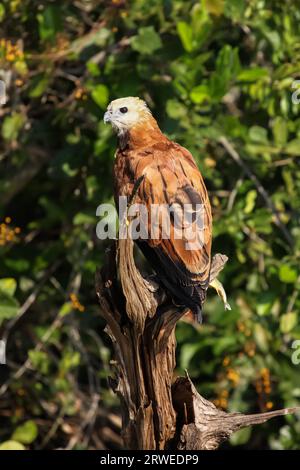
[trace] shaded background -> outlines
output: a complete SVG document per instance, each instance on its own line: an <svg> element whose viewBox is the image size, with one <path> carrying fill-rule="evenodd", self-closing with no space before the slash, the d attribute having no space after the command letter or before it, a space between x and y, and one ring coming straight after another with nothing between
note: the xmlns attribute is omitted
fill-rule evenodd
<svg viewBox="0 0 300 470"><path fill-rule="evenodd" d="M98 0L54 1L13 0L0 3L1 36L0 47L0 73L7 86L8 101L0 110L0 338L7 340L7 366L0 366L0 449L9 446L37 449L115 449L121 447L119 402L107 386L111 348L100 317L94 290L94 273L103 260L105 243L95 239L96 209L100 203L112 201L112 165L116 142L109 126L102 124L103 113L109 101L122 96L137 95L146 100L164 133L192 151L206 180L214 213L214 252L226 253L230 259L221 277L233 310L225 313L221 301L212 290L208 294L203 327L181 322L177 328L177 374L186 368L201 393L225 410L256 412L300 404L300 366L292 363L292 342L300 338L299 315L299 295L300 105L292 103L293 81L300 77L300 6L298 1L256 0L176 0L102 1ZM294 415L236 434L228 445L252 449L300 449L300 423ZM230 147L230 153L219 140L223 135Z"/></svg>

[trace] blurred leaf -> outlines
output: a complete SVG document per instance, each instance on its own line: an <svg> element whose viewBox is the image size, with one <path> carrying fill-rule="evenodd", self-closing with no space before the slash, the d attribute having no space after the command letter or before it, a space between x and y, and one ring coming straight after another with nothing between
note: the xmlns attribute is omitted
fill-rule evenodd
<svg viewBox="0 0 300 470"><path fill-rule="evenodd" d="M91 95L93 99L100 108L105 109L106 109L108 103L109 97L109 93L108 89L105 85L101 84L97 84L92 90Z"/></svg>
<svg viewBox="0 0 300 470"><path fill-rule="evenodd" d="M263 144L267 144L268 143L267 130L259 126L254 126L249 129L249 137L251 141Z"/></svg>
<svg viewBox="0 0 300 470"><path fill-rule="evenodd" d="M288 137L288 128L286 120L281 117L282 116L278 116L274 119L273 126L273 132L275 143L280 147L286 144Z"/></svg>
<svg viewBox="0 0 300 470"><path fill-rule="evenodd" d="M226 0L225 5L224 12L227 17L234 20L235 21L240 21L244 13L246 7L246 3L245 0Z"/></svg>
<svg viewBox="0 0 300 470"><path fill-rule="evenodd" d="M274 302L275 294L276 293L270 292L263 292L258 297L256 306L258 315L265 315L270 312L272 306Z"/></svg>
<svg viewBox="0 0 300 470"><path fill-rule="evenodd" d="M5 16L5 8L2 2L0 5L0 22L3 21L3 20Z"/></svg>
<svg viewBox="0 0 300 470"><path fill-rule="evenodd" d="M80 363L81 357L78 351L66 351L61 361L60 362L59 368L61 372L65 374L66 373L71 369L79 365Z"/></svg>
<svg viewBox="0 0 300 470"><path fill-rule="evenodd" d="M5 140L10 141L16 140L25 122L25 118L23 114L15 112L14 112L9 116L5 117L2 127L2 136Z"/></svg>
<svg viewBox="0 0 300 470"><path fill-rule="evenodd" d="M63 316L67 315L73 311L73 308L71 302L67 302L63 304L59 311L59 315L62 317L65 317Z"/></svg>
<svg viewBox="0 0 300 470"><path fill-rule="evenodd" d="M71 50L77 54L81 53L92 46L97 46L101 47L105 46L111 36L111 30L105 27L101 27L96 29L89 34L78 38L73 41L71 45Z"/></svg>
<svg viewBox="0 0 300 470"><path fill-rule="evenodd" d="M242 445L246 443L249 439L252 431L252 428L251 427L247 427L233 433L230 438L230 443L235 446Z"/></svg>
<svg viewBox="0 0 300 470"><path fill-rule="evenodd" d="M224 10L225 0L204 0L203 3L208 13L218 16L222 15Z"/></svg>
<svg viewBox="0 0 300 470"><path fill-rule="evenodd" d="M266 331L261 324L257 323L256 323L254 327L254 338L256 343L260 349L261 351L266 352L268 351L269 347L268 335Z"/></svg>
<svg viewBox="0 0 300 470"><path fill-rule="evenodd" d="M43 12L38 14L37 18L39 26L39 34L41 39L46 41L54 39L58 31L62 30L62 21L60 8L56 5L48 5Z"/></svg>
<svg viewBox="0 0 300 470"><path fill-rule="evenodd" d="M43 351L40 351L36 350L32 349L34 350L29 350L28 355L31 362L34 368L35 368L41 373L45 375L49 374L50 362L48 355Z"/></svg>
<svg viewBox="0 0 300 470"><path fill-rule="evenodd" d="M284 151L286 153L293 156L300 156L300 139L295 139L291 141L285 146Z"/></svg>
<svg viewBox="0 0 300 470"><path fill-rule="evenodd" d="M243 82L255 82L258 80L269 76L268 70L260 67L254 67L247 70L245 69L240 72L237 77L237 80Z"/></svg>
<svg viewBox="0 0 300 470"><path fill-rule="evenodd" d="M147 27L143 27L139 28L138 35L134 36L131 41L131 48L143 54L151 54L162 47L162 43L159 34L155 30L153 26L149 26Z"/></svg>
<svg viewBox="0 0 300 470"><path fill-rule="evenodd" d="M23 444L31 444L37 437L38 433L38 429L36 423L32 420L28 420L23 424L17 427L12 436L12 440L19 442Z"/></svg>
<svg viewBox="0 0 300 470"><path fill-rule="evenodd" d="M184 48L187 52L191 52L193 49L193 31L190 25L183 21L179 21L177 24L177 31L180 38L183 46Z"/></svg>
<svg viewBox="0 0 300 470"><path fill-rule="evenodd" d="M25 447L19 442L17 442L13 440L9 440L2 443L0 443L0 451L4 450L8 450L12 451L17 450L15 451L21 450L25 450Z"/></svg>
<svg viewBox="0 0 300 470"><path fill-rule="evenodd" d="M168 102L167 101L166 110L169 116L174 119L184 118L187 114L187 111L185 105L175 100L170 100Z"/></svg>
<svg viewBox="0 0 300 470"><path fill-rule="evenodd" d="M197 343L191 344L187 343L182 346L181 351L180 363L182 368L185 369L189 367L190 362L199 349L201 345Z"/></svg>
<svg viewBox="0 0 300 470"><path fill-rule="evenodd" d="M81 213L76 214L76 215L73 220L74 225L75 225L94 224L96 220L96 216L86 213L81 212Z"/></svg>
<svg viewBox="0 0 300 470"><path fill-rule="evenodd" d="M210 93L208 87L205 85L198 85L197 87L193 88L190 94L191 100L195 103L200 104L206 101L209 102L210 100Z"/></svg>
<svg viewBox="0 0 300 470"><path fill-rule="evenodd" d="M88 61L86 65L89 72L92 76L97 77L102 74L99 68L98 64L94 63L96 62Z"/></svg>
<svg viewBox="0 0 300 470"><path fill-rule="evenodd" d="M0 321L4 319L7 319L15 317L18 313L19 304L18 303L12 296L1 290L0 291Z"/></svg>
<svg viewBox="0 0 300 470"><path fill-rule="evenodd" d="M16 280L12 278L3 278L1 279L0 280L0 291L1 291L11 297L14 295L17 285Z"/></svg>
<svg viewBox="0 0 300 470"><path fill-rule="evenodd" d="M280 329L282 333L289 333L297 324L297 313L293 312L289 312L281 316L280 321Z"/></svg>
<svg viewBox="0 0 300 470"><path fill-rule="evenodd" d="M37 98L41 96L46 90L48 86L49 82L49 77L43 74L33 78L31 85L31 88L29 92L29 96L32 98Z"/></svg>
<svg viewBox="0 0 300 470"><path fill-rule="evenodd" d="M279 269L279 278L282 282L287 283L294 283L297 279L297 271L289 265L287 264L282 264Z"/></svg>
<svg viewBox="0 0 300 470"><path fill-rule="evenodd" d="M255 202L257 197L257 192L256 190L252 190L248 192L246 198L246 204L244 210L245 213L248 214L252 212L255 206Z"/></svg>
<svg viewBox="0 0 300 470"><path fill-rule="evenodd" d="M236 347L236 338L234 337L225 337L220 339L215 343L215 344L213 348L215 356L216 355L220 355L225 352L227 353L234 347Z"/></svg>

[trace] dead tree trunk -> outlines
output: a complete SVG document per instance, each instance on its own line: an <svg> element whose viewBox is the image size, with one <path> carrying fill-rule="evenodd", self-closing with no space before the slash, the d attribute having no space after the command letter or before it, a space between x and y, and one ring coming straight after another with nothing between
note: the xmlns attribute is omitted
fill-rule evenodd
<svg viewBox="0 0 300 470"><path fill-rule="evenodd" d="M234 432L244 427L265 422L273 417L295 412L299 408L292 408L252 415L245 415L238 413L227 413L219 410L210 402L199 395L188 376L177 378L173 383L173 373L175 366L175 328L177 321L187 312L178 310L166 297L165 293L153 281L144 279L136 268L133 255L133 241L129 238L119 241L107 254L107 259L103 270L97 273L96 282L96 291L101 307L101 314L107 322L106 330L113 342L115 357L113 364L115 371L115 377L110 379L110 385L120 398L122 413L122 432L125 448L129 449L160 450L190 450L215 449ZM213 258L212 278L217 275L228 258L217 255Z"/></svg>

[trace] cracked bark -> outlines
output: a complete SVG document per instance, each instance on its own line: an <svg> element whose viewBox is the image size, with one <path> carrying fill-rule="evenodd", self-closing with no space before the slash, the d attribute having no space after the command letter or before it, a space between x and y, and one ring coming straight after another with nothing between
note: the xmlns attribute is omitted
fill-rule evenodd
<svg viewBox="0 0 300 470"><path fill-rule="evenodd" d="M188 450L217 449L221 442L229 438L232 433L244 427L262 423L272 418L297 411L300 408L291 408L258 414L246 415L239 413L227 413L218 409L198 393L187 374L173 381L173 374L175 367L175 331L176 323L186 312L175 307L158 285L151 279L144 279L135 266L132 239L119 240L106 254L106 261L103 268L96 274L96 291L101 307L101 314L107 322L106 331L110 337L114 346L115 360L111 363L114 370L114 378L110 378L110 387L120 396L122 415L122 432L125 448L129 449L160 450ZM227 261L227 256L216 254L213 259L211 280L216 277Z"/></svg>

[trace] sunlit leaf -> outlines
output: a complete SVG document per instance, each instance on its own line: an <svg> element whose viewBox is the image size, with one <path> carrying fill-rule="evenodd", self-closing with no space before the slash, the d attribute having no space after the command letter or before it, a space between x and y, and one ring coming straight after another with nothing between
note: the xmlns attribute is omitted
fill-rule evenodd
<svg viewBox="0 0 300 470"><path fill-rule="evenodd" d="M143 54L151 54L162 47L162 42L159 35L155 30L153 26L149 26L147 27L143 27L139 28L138 35L134 36L131 41L131 48Z"/></svg>
<svg viewBox="0 0 300 470"><path fill-rule="evenodd" d="M273 126L273 132L275 143L280 146L282 146L286 144L288 136L288 128L286 120L280 116L279 116L274 119Z"/></svg>
<svg viewBox="0 0 300 470"><path fill-rule="evenodd" d="M257 192L256 190L252 190L250 191L249 191L246 197L246 204L244 210L245 213L248 214L252 212L255 206L255 202L257 197Z"/></svg>
<svg viewBox="0 0 300 470"><path fill-rule="evenodd" d="M183 21L179 21L177 24L177 28L178 34L181 40L182 44L184 48L187 52L191 52L193 49L193 31L190 25L187 23Z"/></svg>
<svg viewBox="0 0 300 470"><path fill-rule="evenodd" d="M108 103L109 97L109 93L108 89L105 85L101 84L97 84L92 90L91 95L96 104L102 108L103 109L105 109Z"/></svg>
<svg viewBox="0 0 300 470"><path fill-rule="evenodd" d="M300 156L300 139L295 139L291 141L284 147L284 152L290 155L295 156Z"/></svg>
<svg viewBox="0 0 300 470"><path fill-rule="evenodd" d="M23 444L31 444L37 437L38 433L38 429L36 423L32 420L28 420L23 424L17 427L12 436L12 440L19 442Z"/></svg>
<svg viewBox="0 0 300 470"><path fill-rule="evenodd" d="M242 70L237 77L237 81L238 80L242 82L255 82L255 81L269 76L268 70L263 68L257 67L252 67L254 68L246 69Z"/></svg>
<svg viewBox="0 0 300 470"><path fill-rule="evenodd" d="M13 440L10 440L0 443L0 451L5 450L14 451L25 450L25 449L24 445L19 442L17 442Z"/></svg>
<svg viewBox="0 0 300 470"><path fill-rule="evenodd" d="M297 277L297 271L289 265L287 264L282 264L279 269L279 278L282 282L287 283L293 283L296 281Z"/></svg>
<svg viewBox="0 0 300 470"><path fill-rule="evenodd" d="M12 278L3 278L1 279L0 280L0 291L1 291L12 297L14 295L17 285L16 280Z"/></svg>
<svg viewBox="0 0 300 470"><path fill-rule="evenodd" d="M2 129L2 136L5 140L10 141L16 140L25 122L25 117L22 113L13 112L11 115L6 117L3 122Z"/></svg>
<svg viewBox="0 0 300 470"><path fill-rule="evenodd" d="M283 333L287 333L291 331L297 324L297 321L298 317L296 312L290 312L281 316L280 321L280 329L282 332Z"/></svg>

